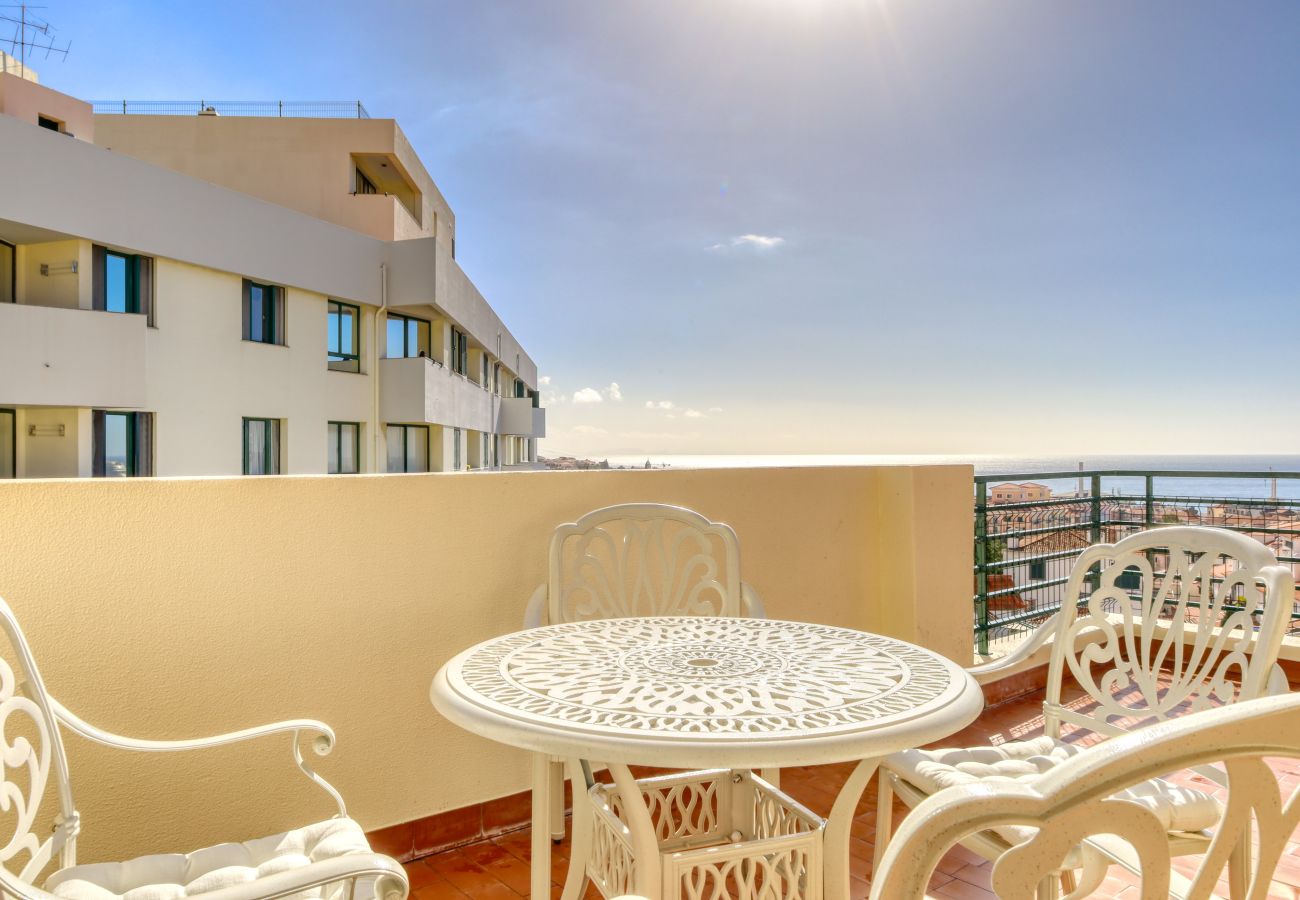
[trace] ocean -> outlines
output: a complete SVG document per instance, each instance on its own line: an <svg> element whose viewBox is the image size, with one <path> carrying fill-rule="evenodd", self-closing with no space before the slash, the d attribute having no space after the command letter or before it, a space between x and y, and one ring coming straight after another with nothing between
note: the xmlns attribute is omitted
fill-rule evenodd
<svg viewBox="0 0 1300 900"><path fill-rule="evenodd" d="M704 454L692 455L653 454L608 457L611 466L643 467L648 459L653 467L702 468L881 465L931 465L960 464L973 465L976 475L1021 476L1047 484L1055 491L1073 491L1078 479L1045 480L1032 477L1034 473L1075 472L1082 466L1085 470L1172 471L1225 473L1207 478L1169 477L1154 480L1157 495L1250 498L1275 497L1300 501L1300 455L1120 455L1064 456L894 455L741 454ZM1114 476L1103 479L1102 493L1142 494L1144 490L1144 478ZM1277 479L1232 477L1231 472L1277 472Z"/></svg>

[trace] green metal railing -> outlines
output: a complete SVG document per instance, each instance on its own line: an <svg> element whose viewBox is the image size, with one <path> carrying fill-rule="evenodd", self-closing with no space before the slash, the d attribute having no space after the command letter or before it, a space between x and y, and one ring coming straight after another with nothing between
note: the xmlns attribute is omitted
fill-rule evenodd
<svg viewBox="0 0 1300 900"><path fill-rule="evenodd" d="M974 629L977 652L987 655L992 645L1024 635L1057 611L1066 600L1064 590L1074 560L1089 545L1164 524L1206 524L1248 534L1266 543L1272 541L1279 563L1300 565L1300 500L1276 497L1278 482L1300 487L1300 472L1265 472L1094 470L1089 471L985 475L975 476L974 555ZM1195 491L1157 490L1157 484L1235 480L1273 480L1269 497L1205 496ZM990 488L995 485L1070 481L1074 490L1021 501L991 500ZM1300 631L1300 609L1293 601L1291 631Z"/></svg>

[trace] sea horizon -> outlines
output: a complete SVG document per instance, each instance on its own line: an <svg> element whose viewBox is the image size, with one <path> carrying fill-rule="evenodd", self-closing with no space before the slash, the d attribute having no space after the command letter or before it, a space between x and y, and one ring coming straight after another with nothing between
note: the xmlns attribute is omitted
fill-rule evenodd
<svg viewBox="0 0 1300 900"><path fill-rule="evenodd" d="M1281 499L1300 500L1300 454L1089 454L1067 455L1048 454L1020 456L985 454L822 454L754 453L653 454L617 454L603 457L611 467L642 468L648 461L653 468L695 469L718 468L922 465L971 465L978 476L1026 476L1025 480L1034 480L1034 474L1101 470L1193 472L1225 473L1207 478L1156 477L1155 492L1162 495L1262 498L1275 496ZM1145 487L1143 478L1114 476L1104 479L1102 493L1141 493ZM1056 492L1076 490L1077 475L1066 478L1041 480ZM1232 472L1276 473L1277 477L1231 477Z"/></svg>

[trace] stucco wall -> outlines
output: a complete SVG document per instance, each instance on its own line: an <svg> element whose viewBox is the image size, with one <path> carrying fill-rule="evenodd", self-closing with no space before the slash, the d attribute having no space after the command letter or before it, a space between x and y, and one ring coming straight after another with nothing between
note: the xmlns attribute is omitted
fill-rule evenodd
<svg viewBox="0 0 1300 900"><path fill-rule="evenodd" d="M23 79L16 74L0 73L0 114L14 117L33 125L37 124L40 116L45 116L64 123L64 133L83 141L92 142L94 138L94 121L91 104L66 95L39 84L33 79Z"/></svg>
<svg viewBox="0 0 1300 900"><path fill-rule="evenodd" d="M95 117L97 145L281 205L386 240L435 235L450 246L455 221L451 210L393 119L266 118L229 116L103 115ZM354 197L353 154L391 155L420 190L419 223L391 200L379 203L366 196ZM441 221L443 235L434 230Z"/></svg>
<svg viewBox="0 0 1300 900"><path fill-rule="evenodd" d="M146 396L144 356L146 333L144 316L13 304L0 304L0 405L9 406L24 404L58 406L141 407Z"/></svg>
<svg viewBox="0 0 1300 900"><path fill-rule="evenodd" d="M289 420L282 442L286 474L326 471L327 421L361 422L365 431L374 427L371 377L327 370L327 321L325 296L291 288L287 290L286 347L242 341L242 278L160 258L156 261L157 329L148 329L147 409L155 413L157 475L242 473L242 418L246 416ZM363 307L363 335L368 335L374 310ZM366 434L361 443L370 450Z"/></svg>
<svg viewBox="0 0 1300 900"><path fill-rule="evenodd" d="M744 576L759 590L772 615L918 636L963 663L970 659L970 468L948 467L512 473L485 477L444 475L0 483L0 509L6 541L0 557L0 591L23 620L52 693L100 727L144 737L196 736L292 716L320 717L338 729L339 746L318 768L341 788L355 817L372 829L522 790L529 770L524 755L470 735L439 719L428 703L428 684L441 663L469 644L519 628L524 602L544 576L548 536L555 525L601 505L638 500L681 503L733 525L741 538ZM81 859L173 849L257 834L330 813L329 803L296 773L283 740L176 756L125 756L69 738L75 788L83 817Z"/></svg>

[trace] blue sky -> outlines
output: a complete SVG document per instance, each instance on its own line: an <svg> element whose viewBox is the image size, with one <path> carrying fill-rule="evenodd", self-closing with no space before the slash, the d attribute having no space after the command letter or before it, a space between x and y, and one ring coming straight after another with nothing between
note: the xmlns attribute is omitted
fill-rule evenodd
<svg viewBox="0 0 1300 900"><path fill-rule="evenodd" d="M550 453L704 452L993 453L1283 452L1300 446L1291 353L1300 317L1300 11L1296 2L931 2L927 0L479 0L454 3L52 3L47 13L74 47L67 63L36 63L46 84L87 98L362 99L373 115L397 117L457 213L459 259L549 377Z"/></svg>

